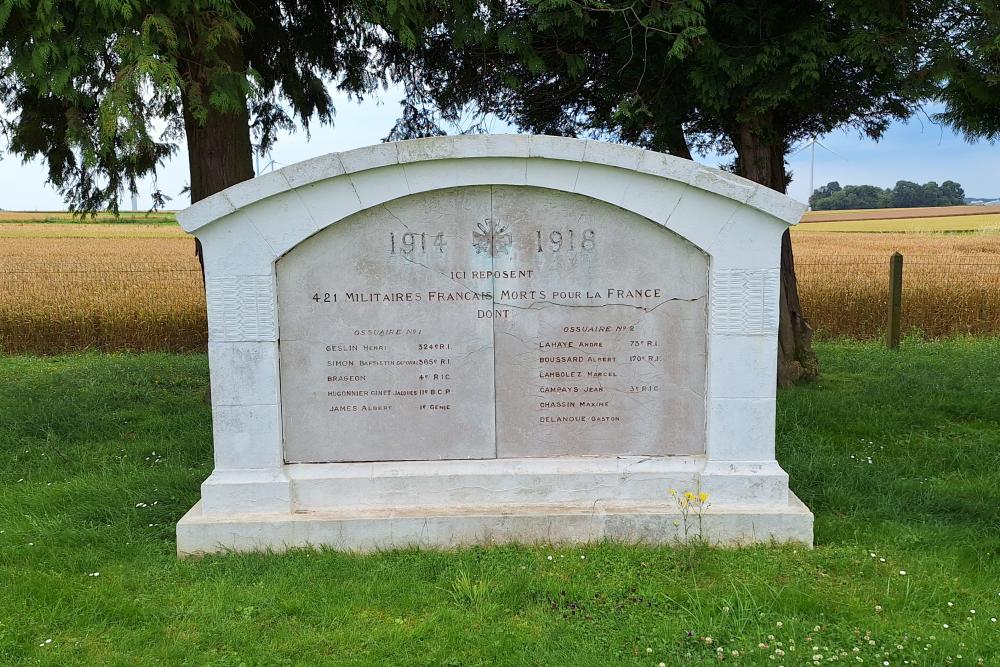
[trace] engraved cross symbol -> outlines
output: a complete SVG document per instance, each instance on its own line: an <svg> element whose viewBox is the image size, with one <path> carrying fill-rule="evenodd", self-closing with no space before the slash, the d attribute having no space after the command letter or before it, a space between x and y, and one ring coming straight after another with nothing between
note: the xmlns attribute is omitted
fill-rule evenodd
<svg viewBox="0 0 1000 667"><path fill-rule="evenodd" d="M477 224L477 230L473 230L473 245L478 253L487 253L494 258L499 253L507 253L512 243L512 234L506 225L493 218L488 218Z"/></svg>

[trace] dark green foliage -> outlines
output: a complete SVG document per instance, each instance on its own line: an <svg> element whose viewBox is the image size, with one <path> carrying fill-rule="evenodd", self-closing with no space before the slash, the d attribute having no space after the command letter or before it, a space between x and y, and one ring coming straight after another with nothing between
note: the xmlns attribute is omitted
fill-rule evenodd
<svg viewBox="0 0 1000 667"><path fill-rule="evenodd" d="M849 185L826 196L821 195L818 190L809 199L810 206L815 210L830 210L883 208L890 205L890 199L886 196L889 191L875 186L863 185L857 186Z"/></svg>
<svg viewBox="0 0 1000 667"><path fill-rule="evenodd" d="M810 206L815 210L831 210L957 206L965 204L964 190L958 183L949 180L940 185L933 181L921 185L907 181L898 181L893 189L885 189L869 185L849 185L841 187L838 182L832 182L817 189L809 199Z"/></svg>
<svg viewBox="0 0 1000 667"><path fill-rule="evenodd" d="M946 104L946 110L935 117L965 134L970 141L983 138L992 142L1000 139L1000 4L995 0L973 0L975 1L949 4L949 11L943 14L941 22L947 32L945 38L937 42L935 55L943 82L938 98Z"/></svg>
<svg viewBox="0 0 1000 667"><path fill-rule="evenodd" d="M25 159L40 158L48 165L49 181L60 189L74 210L115 209L124 190L135 191L137 179L155 174L157 166L175 151L185 132L185 118L202 124L213 112L230 115L252 132L259 150L265 151L280 129L292 129L295 119L308 128L309 121L332 122L334 111L326 81L334 81L337 89L360 97L384 81L384 73L371 55L387 37L377 24L406 33L406 15L416 14L411 2L375 3L316 0L272 0L260 3L223 0L114 1L0 0L0 103L8 112L0 118L0 127L11 152Z"/></svg>
<svg viewBox="0 0 1000 667"><path fill-rule="evenodd" d="M745 2L733 0L709 3L693 0L666 3L596 2L554 2L532 0L517 3L489 2L474 16L461 4L443 13L427 34L418 55L396 52L389 57L409 80L410 103L454 121L470 109L492 113L526 130L551 134L597 136L685 155L690 146L736 152L739 172L778 189L784 188L783 154L796 141L848 125L878 138L893 119L908 116L929 89L924 75L917 32L927 19L927 2L902 5L846 1ZM770 151L779 163L763 174L756 163L758 150Z"/></svg>

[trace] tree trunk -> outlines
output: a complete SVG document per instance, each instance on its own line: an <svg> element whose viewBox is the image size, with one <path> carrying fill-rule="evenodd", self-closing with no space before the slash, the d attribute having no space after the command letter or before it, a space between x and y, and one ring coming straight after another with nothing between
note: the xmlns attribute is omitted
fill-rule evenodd
<svg viewBox="0 0 1000 667"><path fill-rule="evenodd" d="M254 177L248 115L245 110L240 113L225 113L210 108L202 123L190 113L189 106L185 103L184 116L189 162L191 203L194 203L235 184Z"/></svg>
<svg viewBox="0 0 1000 667"><path fill-rule="evenodd" d="M690 160L693 159L684 133L683 128L680 124L675 124L661 130L660 142L663 147L656 147L660 150L666 149L671 155Z"/></svg>
<svg viewBox="0 0 1000 667"><path fill-rule="evenodd" d="M203 117L198 116L188 88L182 85L181 99L188 154L191 204L195 203L230 186L254 177L253 162L248 113L245 103L237 112L224 112L214 108L204 98L201 102ZM190 84L205 92L210 90L209 73L193 60L187 60L182 71ZM245 68L245 59L238 45L220 49L219 55L233 71L239 72ZM204 279L204 263L200 241L195 239L195 249Z"/></svg>
<svg viewBox="0 0 1000 667"><path fill-rule="evenodd" d="M815 379L819 373L818 361L811 347L812 330L802 313L798 294L790 232L786 230L782 236L781 253L778 370L777 382L781 386L788 386L797 382ZM783 140L769 137L766 119L763 125L743 125L731 135L738 154L738 174L782 193L786 192L788 178L784 166L786 147Z"/></svg>

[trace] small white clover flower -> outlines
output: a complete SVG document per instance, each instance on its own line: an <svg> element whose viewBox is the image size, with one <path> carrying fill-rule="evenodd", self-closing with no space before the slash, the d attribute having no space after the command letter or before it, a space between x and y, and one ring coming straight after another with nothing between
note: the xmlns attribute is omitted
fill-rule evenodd
<svg viewBox="0 0 1000 667"><path fill-rule="evenodd" d="M906 576L906 574L907 574L905 570L900 570L899 573L902 576Z"/></svg>

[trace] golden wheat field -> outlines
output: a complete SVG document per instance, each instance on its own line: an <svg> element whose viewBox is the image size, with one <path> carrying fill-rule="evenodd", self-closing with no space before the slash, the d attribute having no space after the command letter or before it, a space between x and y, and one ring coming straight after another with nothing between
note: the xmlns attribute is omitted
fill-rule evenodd
<svg viewBox="0 0 1000 667"><path fill-rule="evenodd" d="M800 297L804 312L819 337L880 338L884 332L888 294L889 256L897 251L904 255L902 324L904 331L936 338L959 334L982 335L1000 335L1000 234L983 232L962 234L918 233L856 233L801 231L797 227L792 233Z"/></svg>
<svg viewBox="0 0 1000 667"><path fill-rule="evenodd" d="M0 224L0 350L10 353L56 353L89 348L104 350L159 350L178 351L204 348L207 338L204 294L192 239L175 226L119 224Z"/></svg>
<svg viewBox="0 0 1000 667"><path fill-rule="evenodd" d="M125 222L81 221L51 213L26 215L0 212L0 351L8 353L57 353L82 349L183 351L204 349L207 339L204 293L192 239L175 225L142 218ZM1000 334L1000 234L989 228L959 234L919 231L940 228L938 217L930 216L923 228L917 219L906 221L907 233L859 233L850 228L864 224L897 223L896 219L805 224L792 231L802 307L819 337L879 338L883 335L887 297L889 256L897 250L904 255L903 330L933 337ZM970 216L953 216L952 229L963 229ZM830 232L820 226L839 226Z"/></svg>

